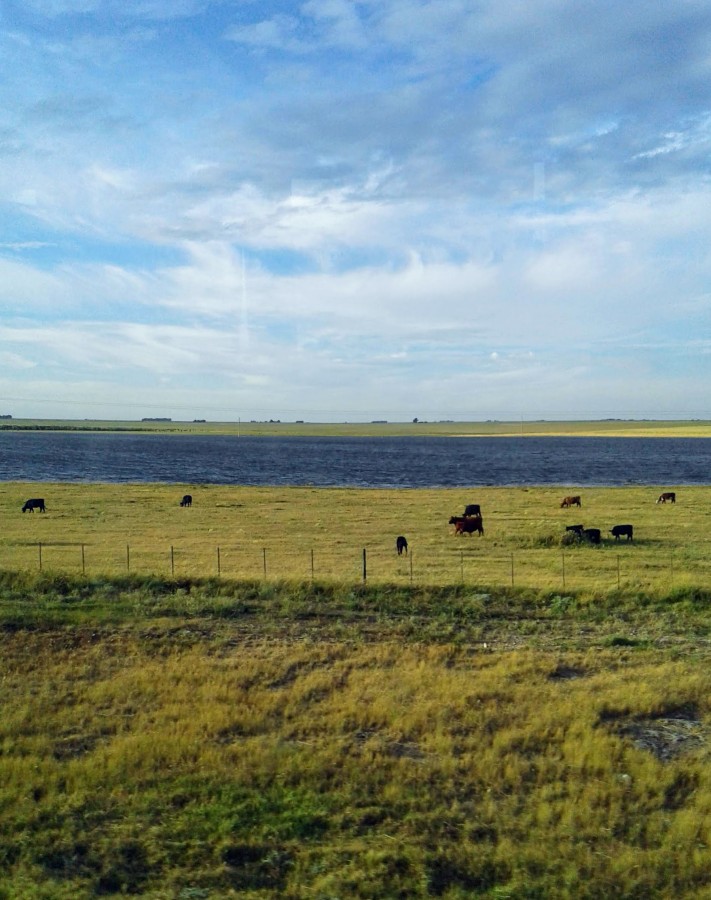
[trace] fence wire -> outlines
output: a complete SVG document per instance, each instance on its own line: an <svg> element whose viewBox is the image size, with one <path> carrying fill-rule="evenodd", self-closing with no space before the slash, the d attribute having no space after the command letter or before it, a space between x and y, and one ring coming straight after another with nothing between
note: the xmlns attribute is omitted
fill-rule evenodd
<svg viewBox="0 0 711 900"><path fill-rule="evenodd" d="M707 583L711 577L711 555L700 555L692 559L677 559L673 551L636 557L634 545L594 547L491 550L484 543L442 550L441 546L416 546L401 556L386 548L316 546L305 550L276 545L259 547L229 543L204 546L125 544L95 546L89 541L83 543L55 542L0 546L0 564L5 568L102 576L130 574L170 577L218 577L235 580L275 580L363 582L428 585L457 583L558 590L611 589L627 586L652 587Z"/></svg>

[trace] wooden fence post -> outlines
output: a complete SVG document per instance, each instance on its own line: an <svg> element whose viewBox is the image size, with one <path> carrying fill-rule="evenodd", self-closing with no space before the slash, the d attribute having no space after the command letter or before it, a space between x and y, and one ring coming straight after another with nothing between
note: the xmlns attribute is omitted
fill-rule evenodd
<svg viewBox="0 0 711 900"><path fill-rule="evenodd" d="M170 548L171 568L171 574L173 577L174 573L174 549L172 544Z"/></svg>
<svg viewBox="0 0 711 900"><path fill-rule="evenodd" d="M41 542L38 542L38 555L39 569L41 572L42 568L42 546Z"/></svg>
<svg viewBox="0 0 711 900"><path fill-rule="evenodd" d="M562 584L564 591L566 586L565 569L565 555L564 550L561 550L562 564Z"/></svg>
<svg viewBox="0 0 711 900"><path fill-rule="evenodd" d="M265 580L267 577L267 563L266 548L263 548L263 573Z"/></svg>
<svg viewBox="0 0 711 900"><path fill-rule="evenodd" d="M126 546L126 560L127 572L131 571L130 570L130 548L128 544Z"/></svg>
<svg viewBox="0 0 711 900"><path fill-rule="evenodd" d="M221 574L221 563L220 552L220 548L218 545L217 550L217 574L219 578Z"/></svg>
<svg viewBox="0 0 711 900"><path fill-rule="evenodd" d="M82 574L85 574L85 546L83 542L81 545L81 556Z"/></svg>
<svg viewBox="0 0 711 900"><path fill-rule="evenodd" d="M365 583L367 580L367 555L365 547L363 550L363 582Z"/></svg>

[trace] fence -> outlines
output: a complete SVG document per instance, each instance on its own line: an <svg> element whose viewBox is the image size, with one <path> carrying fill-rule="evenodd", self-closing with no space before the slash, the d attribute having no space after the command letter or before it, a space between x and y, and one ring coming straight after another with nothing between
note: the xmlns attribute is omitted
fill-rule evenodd
<svg viewBox="0 0 711 900"><path fill-rule="evenodd" d="M388 583L445 584L458 583L560 590L620 588L630 584L642 587L670 588L688 584L707 584L711 576L711 557L677 560L673 551L637 554L633 545L505 551L491 551L483 545L444 551L438 546L411 548L406 556L379 548L315 548L305 551L282 547L260 547L223 544L212 547L169 545L160 548L126 544L110 547L81 543L41 543L0 547L0 565L6 568L109 576L127 573L176 577L222 577L228 579L305 580Z"/></svg>

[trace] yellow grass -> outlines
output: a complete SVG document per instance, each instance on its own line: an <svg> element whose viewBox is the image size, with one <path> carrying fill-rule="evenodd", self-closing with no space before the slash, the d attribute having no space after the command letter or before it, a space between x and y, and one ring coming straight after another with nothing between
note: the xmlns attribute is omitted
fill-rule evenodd
<svg viewBox="0 0 711 900"><path fill-rule="evenodd" d="M493 488L413 490L371 490L181 485L29 484L7 483L0 486L0 568L54 571L93 574L151 573L180 576L210 576L219 573L225 577L362 582L364 549L369 583L511 585L561 591L608 592L619 587L653 591L708 584L711 570L711 487L681 487L676 505L655 503L661 490L674 486L573 489L582 495L582 509L560 509L560 499L570 488ZM456 536L447 520L470 502L481 503L486 535ZM560 541L567 523L601 528L605 538L603 546L562 547ZM614 524L633 523L635 542L615 542L607 532ZM46 499L47 513L20 513L25 499L41 494ZM411 554L399 558L395 552L395 537L406 535ZM193 508L178 507L183 492L193 494Z"/></svg>
<svg viewBox="0 0 711 900"><path fill-rule="evenodd" d="M708 749L711 677L703 661L670 659L664 651L589 649L580 653L509 651L383 641L368 643L241 635L232 626L192 622L182 644L162 628L16 632L2 636L3 717L0 721L0 773L4 802L0 831L13 892L0 897L32 896L81 897L127 892L153 897L223 896L348 897L440 896L633 897L702 896L711 862L711 787ZM681 710L694 719L693 740L665 761L646 748L628 727L661 723Z"/></svg>
<svg viewBox="0 0 711 900"><path fill-rule="evenodd" d="M568 421L536 421L520 420L472 422L438 421L398 422L272 422L238 421L200 423L187 421L153 422L147 421L73 420L44 420L14 419L0 424L0 430L26 429L65 430L114 430L174 434L231 434L247 436L434 436L445 437L522 436L687 437L711 437L711 422L702 420L623 420L619 419Z"/></svg>

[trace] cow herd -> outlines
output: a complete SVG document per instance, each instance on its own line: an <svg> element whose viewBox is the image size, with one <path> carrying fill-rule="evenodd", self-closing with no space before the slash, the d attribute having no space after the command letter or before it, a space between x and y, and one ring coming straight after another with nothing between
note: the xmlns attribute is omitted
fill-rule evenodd
<svg viewBox="0 0 711 900"><path fill-rule="evenodd" d="M451 516L448 524L453 525L455 535L473 534L475 531L480 537L484 535L483 519L480 504L466 504L463 514ZM598 544L602 542L602 533L600 528L586 528L581 524L565 526L567 542L576 541ZM617 542L623 537L628 541L632 541L634 530L632 524L618 524L608 530ZM45 498L29 498L23 506L22 512L46 511ZM582 507L581 495L569 495L564 497L560 504L560 508ZM676 502L676 492L666 491L660 494L656 502L663 504ZM406 538L401 535L396 538L397 555L408 554L408 545ZM191 507L193 499L191 495L186 493L180 501L180 507Z"/></svg>
<svg viewBox="0 0 711 900"><path fill-rule="evenodd" d="M462 515L454 515L450 517L449 524L454 526L454 535L472 534L476 532L482 537L484 533L483 520L480 504L467 504ZM601 544L603 532L600 528L586 527L582 524L566 525L563 543L582 542L593 544ZM626 523L615 525L608 531L617 542L622 538L633 542L634 528L632 524ZM581 495L566 495L559 504L561 508L582 507ZM676 502L676 493L671 491L664 491L655 502L664 504Z"/></svg>

